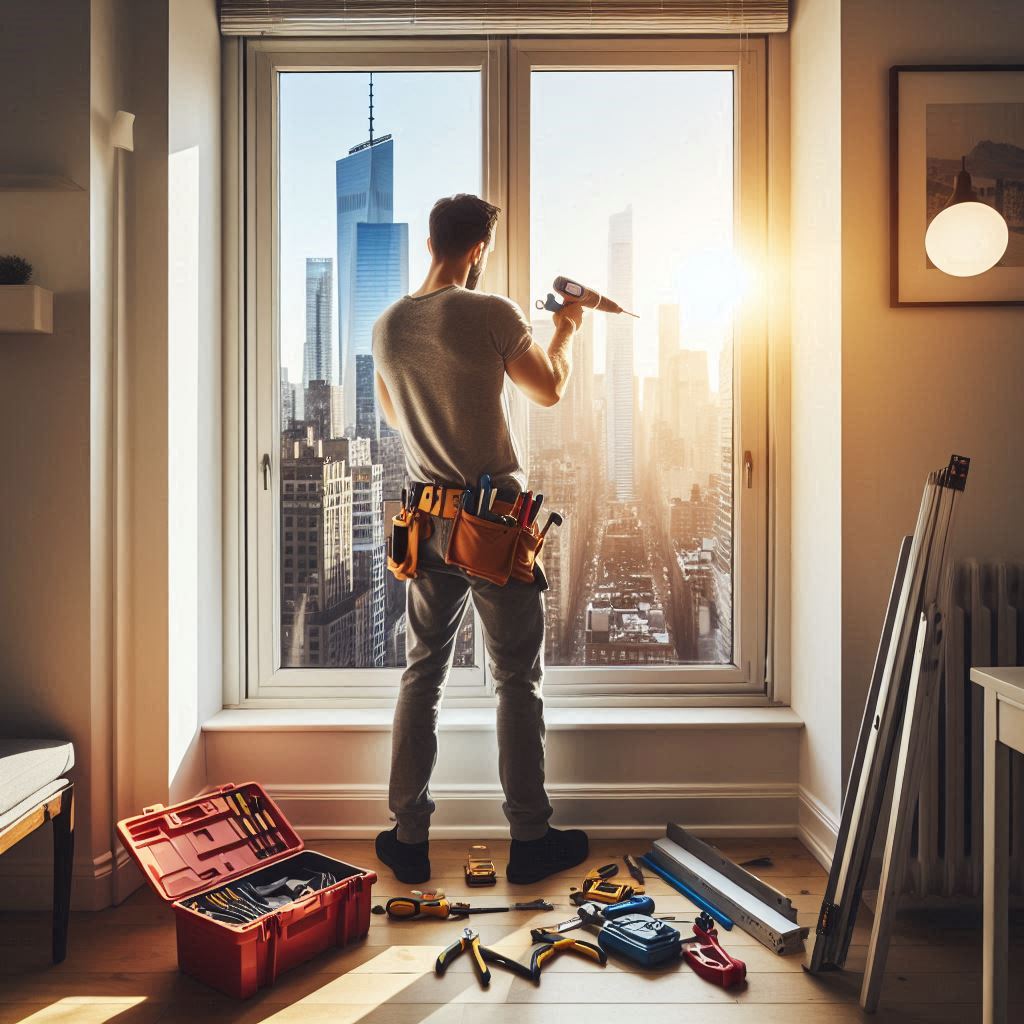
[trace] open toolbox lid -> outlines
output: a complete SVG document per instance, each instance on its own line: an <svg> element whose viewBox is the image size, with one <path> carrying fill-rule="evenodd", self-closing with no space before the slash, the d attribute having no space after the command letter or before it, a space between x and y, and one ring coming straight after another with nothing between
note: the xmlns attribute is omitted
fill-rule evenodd
<svg viewBox="0 0 1024 1024"><path fill-rule="evenodd" d="M142 814L121 820L117 827L120 840L141 869L151 886L165 901L175 902L191 895L215 888L252 871L288 857L303 848L304 844L280 810L258 783L250 782L240 785L228 784L208 793L168 807L157 805L145 808ZM241 794L243 807L251 812L250 819L260 834L256 840L245 828L233 794ZM270 830L265 833L255 816L258 806ZM264 849L264 856L259 855L257 848Z"/></svg>

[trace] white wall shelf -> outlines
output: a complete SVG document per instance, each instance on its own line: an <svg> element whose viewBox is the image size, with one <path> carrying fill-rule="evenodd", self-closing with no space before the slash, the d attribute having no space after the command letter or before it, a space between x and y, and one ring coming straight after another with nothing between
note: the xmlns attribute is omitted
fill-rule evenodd
<svg viewBox="0 0 1024 1024"><path fill-rule="evenodd" d="M53 334L53 293L37 285L25 284L23 285L0 285L0 334Z"/></svg>

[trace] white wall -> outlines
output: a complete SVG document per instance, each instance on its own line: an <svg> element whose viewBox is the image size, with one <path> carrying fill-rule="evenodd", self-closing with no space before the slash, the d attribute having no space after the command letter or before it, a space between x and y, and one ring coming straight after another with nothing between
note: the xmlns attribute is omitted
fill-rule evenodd
<svg viewBox="0 0 1024 1024"><path fill-rule="evenodd" d="M821 844L827 845L827 829L838 818L841 796L839 767L841 662L841 511L842 485L840 411L845 401L841 385L841 304L840 27L837 0L799 0L790 39L791 251L791 473L790 492L791 606L790 611L791 703L805 723L800 752L799 779L802 788L801 825Z"/></svg>
<svg viewBox="0 0 1024 1024"><path fill-rule="evenodd" d="M642 715L614 709L593 712L547 709L547 783L557 827L582 827L596 835L660 834L669 820L718 835L791 835L796 832L798 718L788 709L688 709L686 723L671 723L656 709ZM255 710L223 712L207 726L206 751L210 784L260 779L306 839L372 837L388 824L387 788L391 749L391 712L386 709L342 714L321 710L271 714ZM441 714L438 764L431 785L437 808L431 828L435 837L508 837L498 777L493 709L444 709ZM347 729L336 724L344 716Z"/></svg>
<svg viewBox="0 0 1024 1024"><path fill-rule="evenodd" d="M1024 308L889 308L889 277L888 68L894 64L1021 63L1024 58L1024 5L1016 0L899 0L855 0L842 8L842 211L843 721L843 772L852 755L900 537L912 531L926 473L945 464L954 452L973 458L967 489L958 511L954 554L989 558L1024 557L1024 477L1020 443L1024 435Z"/></svg>
<svg viewBox="0 0 1024 1024"><path fill-rule="evenodd" d="M190 194L169 191L170 225L188 225L196 263L184 277L170 268L171 333L168 346L171 461L170 469L170 566L188 567L181 578L171 580L172 632L183 634L190 653L179 661L179 651L172 645L168 698L172 723L168 781L172 799L189 796L207 783L200 725L221 708L222 623L221 303L221 46L215 0L178 0L170 6L168 31L169 75L169 150L171 165L186 168L193 184ZM175 336L173 311L190 308L188 329ZM175 292L187 283L187 296Z"/></svg>

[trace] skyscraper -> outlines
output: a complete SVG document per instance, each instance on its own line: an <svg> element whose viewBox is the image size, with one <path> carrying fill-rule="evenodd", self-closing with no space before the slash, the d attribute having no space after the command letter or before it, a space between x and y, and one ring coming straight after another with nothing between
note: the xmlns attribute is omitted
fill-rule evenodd
<svg viewBox="0 0 1024 1024"><path fill-rule="evenodd" d="M711 482L714 498L714 528L713 589L717 620L716 660L727 664L733 657L733 490L734 466L733 427L733 339L729 338L723 344L719 358L719 404L720 472L712 476Z"/></svg>
<svg viewBox="0 0 1024 1024"><path fill-rule="evenodd" d="M393 189L394 143L390 134L374 140L372 133L372 84L371 80L370 140L350 149L348 155L336 162L339 358L345 392L345 419L347 428L356 428L360 398L366 403L373 403L373 393L360 395L356 362L356 356L371 354L371 332L373 323L384 309L408 290L408 224L393 222ZM375 432L364 436L378 437Z"/></svg>
<svg viewBox="0 0 1024 1024"><path fill-rule="evenodd" d="M361 665L382 667L385 659L385 587L386 553L383 516L383 466L371 462L368 443L357 439L350 446L353 515L352 523L353 573L357 593L366 595L365 610L360 622L357 643L357 657Z"/></svg>
<svg viewBox="0 0 1024 1024"><path fill-rule="evenodd" d="M606 357L606 416L608 477L616 500L631 500L634 496L634 333L633 318L623 315L608 317ZM633 263L632 208L629 204L625 210L612 215L609 222L609 250L608 293L626 309L633 308Z"/></svg>
<svg viewBox="0 0 1024 1024"><path fill-rule="evenodd" d="M295 392L288 379L288 368L282 365L280 381L280 408L281 430L285 431L291 428L293 420L297 419L295 407Z"/></svg>
<svg viewBox="0 0 1024 1024"><path fill-rule="evenodd" d="M304 347L303 372L303 385L307 387L311 380L332 381L333 357L331 333L332 309L332 280L333 260L329 258L306 258L306 339Z"/></svg>
<svg viewBox="0 0 1024 1024"><path fill-rule="evenodd" d="M304 411L307 422L316 424L316 438L327 441L339 438L343 435L343 424L341 418L341 388L322 380L311 380L305 390Z"/></svg>
<svg viewBox="0 0 1024 1024"><path fill-rule="evenodd" d="M408 224L357 223L355 233L355 249L351 271L353 286L351 295L348 340L350 356L348 366L354 368L354 377L346 378L346 389L354 379L354 422L357 436L379 440L379 422L375 396L373 363L371 353L373 324L388 305L408 291ZM365 360L366 370L362 372L360 365Z"/></svg>
<svg viewBox="0 0 1024 1024"><path fill-rule="evenodd" d="M352 566L352 485L344 460L325 450L324 441L309 438L297 442L281 461L281 656L284 667L347 667L355 664L355 600L351 590Z"/></svg>
<svg viewBox="0 0 1024 1024"><path fill-rule="evenodd" d="M659 383L656 416L651 418L652 422L656 419L668 424L673 421L673 410L678 399L675 393L674 378L674 369L675 357L680 348L680 326L679 322L680 310L678 304L664 304L658 306L658 377Z"/></svg>

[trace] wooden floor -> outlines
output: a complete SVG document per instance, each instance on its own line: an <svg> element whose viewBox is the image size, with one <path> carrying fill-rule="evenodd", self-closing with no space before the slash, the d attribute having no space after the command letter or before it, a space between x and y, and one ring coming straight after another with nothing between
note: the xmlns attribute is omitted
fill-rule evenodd
<svg viewBox="0 0 1024 1024"><path fill-rule="evenodd" d="M116 909L72 916L68 961L55 968L48 963L48 918L42 914L0 914L0 1024L52 1021L123 1024L286 1021L376 1024L651 1024L811 1024L871 1020L884 1024L980 1020L980 930L978 920L958 920L955 915L903 915L893 942L881 1010L874 1018L862 1015L856 1003L871 916L863 912L846 971L815 977L802 972L800 956L777 957L739 929L722 933L725 947L748 963L747 986L728 993L699 979L684 963L649 973L615 958L604 968L567 954L552 962L538 987L496 968L489 991L481 988L464 956L440 980L431 973L437 952L456 938L463 925L441 921L393 923L374 915L367 939L351 948L326 952L243 1004L223 996L177 972L173 914L145 887ZM481 906L510 894L518 901L544 896L557 907L547 914L508 913L477 919L484 943L522 958L530 946L529 927L552 924L571 916L567 887L579 881L573 871L530 887L509 887L503 878L495 889L474 891L471 900ZM758 872L793 899L806 926L814 922L826 878L822 869L796 840L722 840L716 844L736 860L769 854L775 864ZM374 902L407 892L373 856L370 842L316 842L312 848L379 872ZM433 882L453 896L466 894L460 869L466 842L432 843ZM693 907L655 878L647 888L661 913L692 921ZM647 850L646 841L593 842L593 865ZM1024 1020L1024 973L1011 965L1011 1020ZM502 875L508 843L491 842L491 850ZM1015 964L1023 935L1015 931Z"/></svg>

